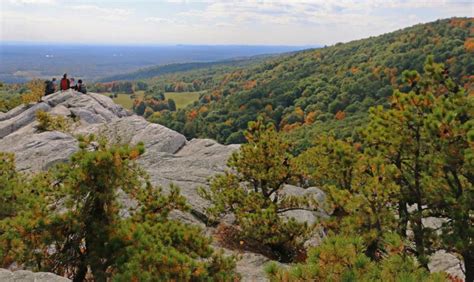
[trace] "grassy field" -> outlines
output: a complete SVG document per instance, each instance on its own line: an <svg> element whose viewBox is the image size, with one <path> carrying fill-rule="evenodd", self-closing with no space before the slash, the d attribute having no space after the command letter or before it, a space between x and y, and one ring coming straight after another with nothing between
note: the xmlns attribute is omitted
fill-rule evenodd
<svg viewBox="0 0 474 282"><path fill-rule="evenodd" d="M175 102L178 109L183 108L192 103L198 100L200 95L203 92L179 92L181 93L173 92L166 92L165 95L166 99L173 99ZM132 109L134 99L130 99L130 94L119 93L116 98L113 98L113 101L127 109ZM135 91L136 98L144 98L144 91ZM103 95L108 96L112 93L101 93Z"/></svg>
<svg viewBox="0 0 474 282"><path fill-rule="evenodd" d="M186 107L188 105L193 103L193 102L198 100L200 95L203 92L166 92L165 95L166 99L173 99L175 102L178 109Z"/></svg>
<svg viewBox="0 0 474 282"><path fill-rule="evenodd" d="M127 109L132 109L134 99L130 98L131 95L129 94L119 93L116 98L113 98L113 101L117 104L118 104ZM135 91L136 98L143 98L144 96L144 91L137 91L136 93ZM112 93L102 93L100 94L110 97L108 96Z"/></svg>

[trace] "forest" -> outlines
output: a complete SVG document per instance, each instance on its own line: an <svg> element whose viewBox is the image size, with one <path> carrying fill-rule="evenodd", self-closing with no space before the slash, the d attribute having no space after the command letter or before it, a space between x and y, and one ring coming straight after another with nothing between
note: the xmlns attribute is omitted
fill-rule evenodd
<svg viewBox="0 0 474 282"><path fill-rule="evenodd" d="M199 196L211 203L205 211L209 225L220 224L222 217L233 214L232 224L223 230L224 237L239 242L248 242L275 261L290 264L284 268L275 262L264 266L270 281L459 281L459 277L428 271L429 256L439 249L457 254L463 263L466 282L474 279L474 141L473 96L447 74L445 66L428 57L422 71L405 70L401 81L404 90L395 90L388 107L378 106L370 108L366 124L359 129L360 141L325 133L312 140L311 146L298 155L293 154L293 143L262 115L250 123L243 134L247 142L231 155L228 162L229 170L210 179L210 187L199 189ZM13 263L38 271L50 271L81 282L85 279L123 281L183 280L190 281L235 281L240 277L235 268L237 257L225 255L212 244L215 239L202 234L200 228L168 217L170 211L190 209L177 187L171 187L168 194L150 184L147 174L135 162L144 152L143 145L112 144L102 138L91 135L78 137L79 149L69 160L37 174L24 174L16 170L14 154L0 153L0 199L4 204L0 208L0 267L7 267ZM281 194L286 183L303 186L319 186L327 195L325 202L317 202L311 197ZM330 216L312 224L282 217L283 213L292 210L326 211ZM64 118L37 113L38 131L65 131ZM302 244L316 230L322 230L326 233L320 245L306 249ZM442 219L440 227L430 227L423 222L431 218ZM126 207L122 203L124 195L137 204ZM122 216L125 209L130 216Z"/></svg>
<svg viewBox="0 0 474 282"><path fill-rule="evenodd" d="M364 122L367 117L366 111L373 105L388 105L388 99L392 94L393 89L398 89L402 84L402 71L407 70L421 71L427 55L432 54L436 62L443 63L451 77L466 89L472 89L474 65L472 30L474 25L472 18L453 18L415 26L383 35L328 47L304 51L280 56L246 67L204 69L160 76L147 80L150 86L156 86L156 92L168 91L166 87L180 85L188 91L190 89L207 90L196 103L186 109L175 112L164 111L152 116L152 120L185 134L189 138L200 137L212 138L226 144L246 142L243 133L249 122L261 115L276 125L278 130L286 132L296 142L301 142L300 149L307 147L306 140L332 129L338 137L355 137L352 128Z"/></svg>
<svg viewBox="0 0 474 282"><path fill-rule="evenodd" d="M0 215L0 268L18 264L35 271L51 272L79 281L235 281L241 278L235 267L240 257L226 254L219 248L232 241L234 248L241 251L244 245L273 260L264 266L269 281L462 281L460 277L441 272L430 272L429 265L432 255L441 249L453 254L462 262L465 281L474 281L474 19L454 18L415 26L376 37L269 58L246 66L218 66L168 74L146 80L113 82L94 85L108 91L144 91L144 97L135 99L133 110L149 120L183 133L189 139L197 137L213 138L223 143L242 143L229 157L225 172L209 177L209 187L198 188L198 196L208 204L202 216L219 234L205 234L202 228L170 217L172 210L191 210L179 187L172 185L166 193L151 184L149 176L137 162L145 152L144 144L116 144L99 136L90 135L76 136L79 148L67 162L57 164L42 172L26 174L16 170L14 153L0 153ZM38 101L42 95L40 80L25 85L2 85L2 93L16 93L14 102L5 98L0 106L11 109L16 103ZM36 114L37 131L68 131L64 118L40 112ZM183 109L178 109L172 100L165 97L164 92L198 92L200 99ZM282 193L286 184L305 188L318 187L326 196L322 202L312 197ZM312 224L283 215L295 209L328 214ZM318 245L309 247L304 243L317 232L325 234ZM123 205L123 198L131 199L134 205Z"/></svg>

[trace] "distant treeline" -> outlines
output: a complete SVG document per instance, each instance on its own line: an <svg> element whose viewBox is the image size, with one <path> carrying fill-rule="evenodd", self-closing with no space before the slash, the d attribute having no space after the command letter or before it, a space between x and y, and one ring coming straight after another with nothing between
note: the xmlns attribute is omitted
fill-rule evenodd
<svg viewBox="0 0 474 282"><path fill-rule="evenodd" d="M123 80L140 80L147 79L166 74L181 72L212 67L219 66L244 66L254 62L263 58L270 57L262 55L244 59L227 60L214 62L198 62L184 63L170 64L144 68L134 72L115 75L103 78L98 80L98 82L125 81Z"/></svg>

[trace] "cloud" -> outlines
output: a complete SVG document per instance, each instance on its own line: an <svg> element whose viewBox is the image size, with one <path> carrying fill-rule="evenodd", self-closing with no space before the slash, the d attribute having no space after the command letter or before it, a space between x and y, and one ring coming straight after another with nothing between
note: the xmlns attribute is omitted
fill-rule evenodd
<svg viewBox="0 0 474 282"><path fill-rule="evenodd" d="M428 19L420 17L403 17L408 10L411 15L417 14L421 9L425 12L430 9L432 14L440 14L448 9L450 14L464 14L466 10L472 9L472 4L466 1L434 0L435 1L417 0L368 0L364 1L356 0L344 0L334 1L322 0L300 1L281 1L277 0L271 1L244 0L240 1L220 1L206 2L203 9L193 9L178 13L179 17L185 18L189 21L204 23L214 27L218 23L224 22L230 25L250 26L263 25L271 26L275 28L289 26L305 28L323 26L333 29L347 27L358 27L364 32L359 35L368 35L368 31L377 32L385 32L421 22Z"/></svg>
<svg viewBox="0 0 474 282"><path fill-rule="evenodd" d="M46 4L48 5L55 4L56 2L56 0L9 0L10 3L17 5L29 5L27 4L38 5Z"/></svg>
<svg viewBox="0 0 474 282"><path fill-rule="evenodd" d="M118 8L105 8L94 5L74 5L76 6L71 6L72 9L80 11L84 13L87 13L94 14L99 17L108 20L122 20L132 14L132 11L130 10Z"/></svg>
<svg viewBox="0 0 474 282"><path fill-rule="evenodd" d="M164 18L158 17L148 17L144 19L146 20L144 21L152 23L166 24L170 24L177 23L177 21L173 19Z"/></svg>

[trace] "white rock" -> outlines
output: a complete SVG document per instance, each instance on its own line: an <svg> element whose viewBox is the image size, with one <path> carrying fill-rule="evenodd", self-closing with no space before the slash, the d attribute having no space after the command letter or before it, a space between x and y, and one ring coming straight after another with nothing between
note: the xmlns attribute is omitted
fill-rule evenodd
<svg viewBox="0 0 474 282"><path fill-rule="evenodd" d="M72 281L64 277L59 276L52 273L42 272L34 272L23 270L11 271L4 269L0 269L0 281L3 282L67 282Z"/></svg>

